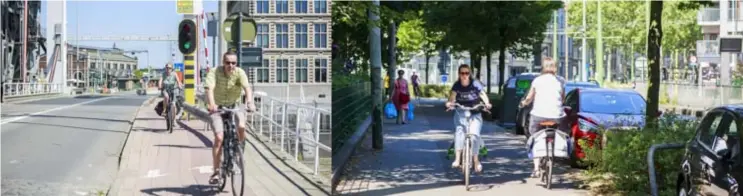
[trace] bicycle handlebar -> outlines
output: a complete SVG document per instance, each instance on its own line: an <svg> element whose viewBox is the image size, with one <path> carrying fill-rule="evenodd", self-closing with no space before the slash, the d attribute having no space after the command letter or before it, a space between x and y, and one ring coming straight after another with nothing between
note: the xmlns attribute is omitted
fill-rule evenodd
<svg viewBox="0 0 743 196"><path fill-rule="evenodd" d="M474 106L470 107L464 106L458 103L455 103L454 107L461 109L466 110L474 111L477 110L490 113L489 112L491 111L485 109L485 105L481 103L478 104Z"/></svg>

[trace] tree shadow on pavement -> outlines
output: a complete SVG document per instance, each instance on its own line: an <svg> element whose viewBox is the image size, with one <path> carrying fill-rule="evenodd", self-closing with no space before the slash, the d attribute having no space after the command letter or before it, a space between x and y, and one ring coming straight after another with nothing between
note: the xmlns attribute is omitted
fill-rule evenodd
<svg viewBox="0 0 743 196"><path fill-rule="evenodd" d="M175 194L180 195L216 195L220 193L215 185L190 185L185 187L175 187L155 188L145 189L139 190L143 193L149 195L171 195ZM226 190L229 187L225 187Z"/></svg>

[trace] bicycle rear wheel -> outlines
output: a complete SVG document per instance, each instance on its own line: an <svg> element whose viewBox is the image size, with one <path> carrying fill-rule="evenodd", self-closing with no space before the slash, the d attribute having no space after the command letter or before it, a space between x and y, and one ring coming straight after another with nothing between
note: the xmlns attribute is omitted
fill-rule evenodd
<svg viewBox="0 0 743 196"><path fill-rule="evenodd" d="M472 160L471 151L471 144L469 138L465 139L465 146L463 150L463 157L464 163L462 166L463 171L464 169L465 181L465 187L466 191L469 184L470 176L471 158Z"/></svg>
<svg viewBox="0 0 743 196"><path fill-rule="evenodd" d="M244 192L245 179L244 170L244 164L243 153L240 147L236 144L237 142L236 140L232 147L233 156L232 163L231 180L232 192L234 196L242 196ZM237 189L238 185L239 187L239 193ZM239 186L237 182L237 181L239 181Z"/></svg>
<svg viewBox="0 0 743 196"><path fill-rule="evenodd" d="M550 153L548 154L546 166L547 167L546 180L546 187L547 189L551 189L552 177L553 173L554 155L554 142L550 142L548 145L549 147L549 151Z"/></svg>

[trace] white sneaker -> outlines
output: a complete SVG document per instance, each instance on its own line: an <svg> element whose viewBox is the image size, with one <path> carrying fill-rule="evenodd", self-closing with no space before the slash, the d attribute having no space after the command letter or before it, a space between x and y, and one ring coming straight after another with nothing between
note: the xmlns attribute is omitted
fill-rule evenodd
<svg viewBox="0 0 743 196"><path fill-rule="evenodd" d="M458 161L454 161L452 164L452 168L456 168L460 166L459 162Z"/></svg>

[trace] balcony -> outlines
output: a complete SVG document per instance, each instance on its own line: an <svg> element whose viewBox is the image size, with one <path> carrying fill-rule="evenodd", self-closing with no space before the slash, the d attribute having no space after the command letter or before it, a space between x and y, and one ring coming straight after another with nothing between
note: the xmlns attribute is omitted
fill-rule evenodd
<svg viewBox="0 0 743 196"><path fill-rule="evenodd" d="M703 8L699 10L698 15L698 24L703 26L704 25L720 25L720 9L718 8Z"/></svg>
<svg viewBox="0 0 743 196"><path fill-rule="evenodd" d="M719 46L719 41L717 40L698 40L696 44L697 57L701 63L702 62L719 63L720 59Z"/></svg>

